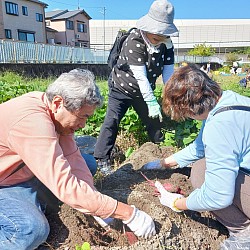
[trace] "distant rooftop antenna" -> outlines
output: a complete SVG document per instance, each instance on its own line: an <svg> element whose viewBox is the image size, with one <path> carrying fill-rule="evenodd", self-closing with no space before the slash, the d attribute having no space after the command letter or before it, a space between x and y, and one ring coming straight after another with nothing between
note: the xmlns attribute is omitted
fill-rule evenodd
<svg viewBox="0 0 250 250"><path fill-rule="evenodd" d="M78 0L78 11L80 8L80 0Z"/></svg>

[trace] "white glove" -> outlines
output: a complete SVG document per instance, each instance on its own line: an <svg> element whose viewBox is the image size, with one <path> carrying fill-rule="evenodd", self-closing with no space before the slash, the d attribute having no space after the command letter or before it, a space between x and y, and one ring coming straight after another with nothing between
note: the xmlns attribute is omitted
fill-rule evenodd
<svg viewBox="0 0 250 250"><path fill-rule="evenodd" d="M136 207L132 205L134 208L133 214L129 220L122 222L125 224L133 231L136 236L140 237L149 238L156 234L155 225L153 219L146 213L142 211L137 209Z"/></svg>
<svg viewBox="0 0 250 250"><path fill-rule="evenodd" d="M110 225L114 222L114 218L108 217L110 218L103 219L97 216L93 216L96 221L97 221L100 226L101 226L105 229L109 229Z"/></svg>
<svg viewBox="0 0 250 250"><path fill-rule="evenodd" d="M180 194L168 192L159 181L156 181L155 183L155 187L157 188L160 193L160 198L159 196L160 202L161 204L170 208L174 211L177 212L182 212L182 210L177 209L174 204L175 204L176 200L179 199L184 198L184 196Z"/></svg>
<svg viewBox="0 0 250 250"><path fill-rule="evenodd" d="M158 159L147 163L143 165L142 169L147 170L151 170L164 169L164 168L161 163L161 161L162 160Z"/></svg>

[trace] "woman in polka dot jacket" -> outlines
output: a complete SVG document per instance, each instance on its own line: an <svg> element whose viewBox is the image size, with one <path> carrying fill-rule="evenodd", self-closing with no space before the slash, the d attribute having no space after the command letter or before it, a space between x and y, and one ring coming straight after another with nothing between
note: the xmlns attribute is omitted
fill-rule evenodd
<svg viewBox="0 0 250 250"><path fill-rule="evenodd" d="M140 118L145 125L149 136L152 142L157 143L163 141L163 135L161 132L161 125L162 119L161 108L154 95L155 83L158 76L162 75L164 84L172 74L174 70L174 49L170 36L178 36L178 31L176 27L173 23L174 15L174 8L171 3L165 0L156 0L152 4L148 13L137 21L137 28L132 31L124 43L116 65L113 68L108 81L109 85L109 96L107 112L96 145L94 155L98 162L100 169L104 166L110 165L110 155L116 140L119 124L129 107L132 106L138 114Z"/></svg>

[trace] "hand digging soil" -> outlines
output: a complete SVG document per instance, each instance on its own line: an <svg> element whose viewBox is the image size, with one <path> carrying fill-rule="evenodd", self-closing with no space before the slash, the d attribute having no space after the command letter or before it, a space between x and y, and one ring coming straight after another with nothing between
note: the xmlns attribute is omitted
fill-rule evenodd
<svg viewBox="0 0 250 250"><path fill-rule="evenodd" d="M64 204L60 206L58 211L52 211L48 217L51 227L51 231L47 243L37 249L42 250L48 249L53 250L75 250L75 244L81 245L85 242L89 242L91 246L91 250L108 249L110 250L115 249L158 250L156 249L211 250L219 249L220 244L227 236L227 229L217 221L214 218L209 212L200 212L189 211L177 213L168 208L161 205L158 197L154 195L154 190L141 173L154 183L157 180L162 183L168 183L171 192L177 192L179 187L186 197L192 190L192 188L189 180L190 168L162 170L155 171L143 171L141 168L145 163L170 155L174 149L170 147L160 147L152 143L145 143L124 162L117 171L96 183L97 189L103 193L108 195L120 201L133 205L149 214L154 219L157 231L157 235L149 240L141 239L136 240L132 238L128 240L128 233L124 235L124 230L121 221L116 221L112 229L108 233L94 220L92 216L86 216Z"/></svg>

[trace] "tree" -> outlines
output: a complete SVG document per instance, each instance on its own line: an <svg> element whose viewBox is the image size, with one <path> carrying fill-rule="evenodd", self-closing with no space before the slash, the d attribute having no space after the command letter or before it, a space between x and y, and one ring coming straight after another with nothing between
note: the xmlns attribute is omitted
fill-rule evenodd
<svg viewBox="0 0 250 250"><path fill-rule="evenodd" d="M250 47L244 47L241 49L236 49L235 52L239 54L246 54L248 59L249 57L250 59Z"/></svg>
<svg viewBox="0 0 250 250"><path fill-rule="evenodd" d="M200 44L194 45L194 48L188 51L188 55L199 56L210 56L215 54L215 48L212 48L212 46L208 46L204 43L202 44Z"/></svg>
<svg viewBox="0 0 250 250"><path fill-rule="evenodd" d="M248 59L250 58L250 47L245 47L243 50L243 54L246 54Z"/></svg>
<svg viewBox="0 0 250 250"><path fill-rule="evenodd" d="M234 62L239 60L240 59L238 55L235 53L227 53L226 56L226 62L232 65L233 63Z"/></svg>

